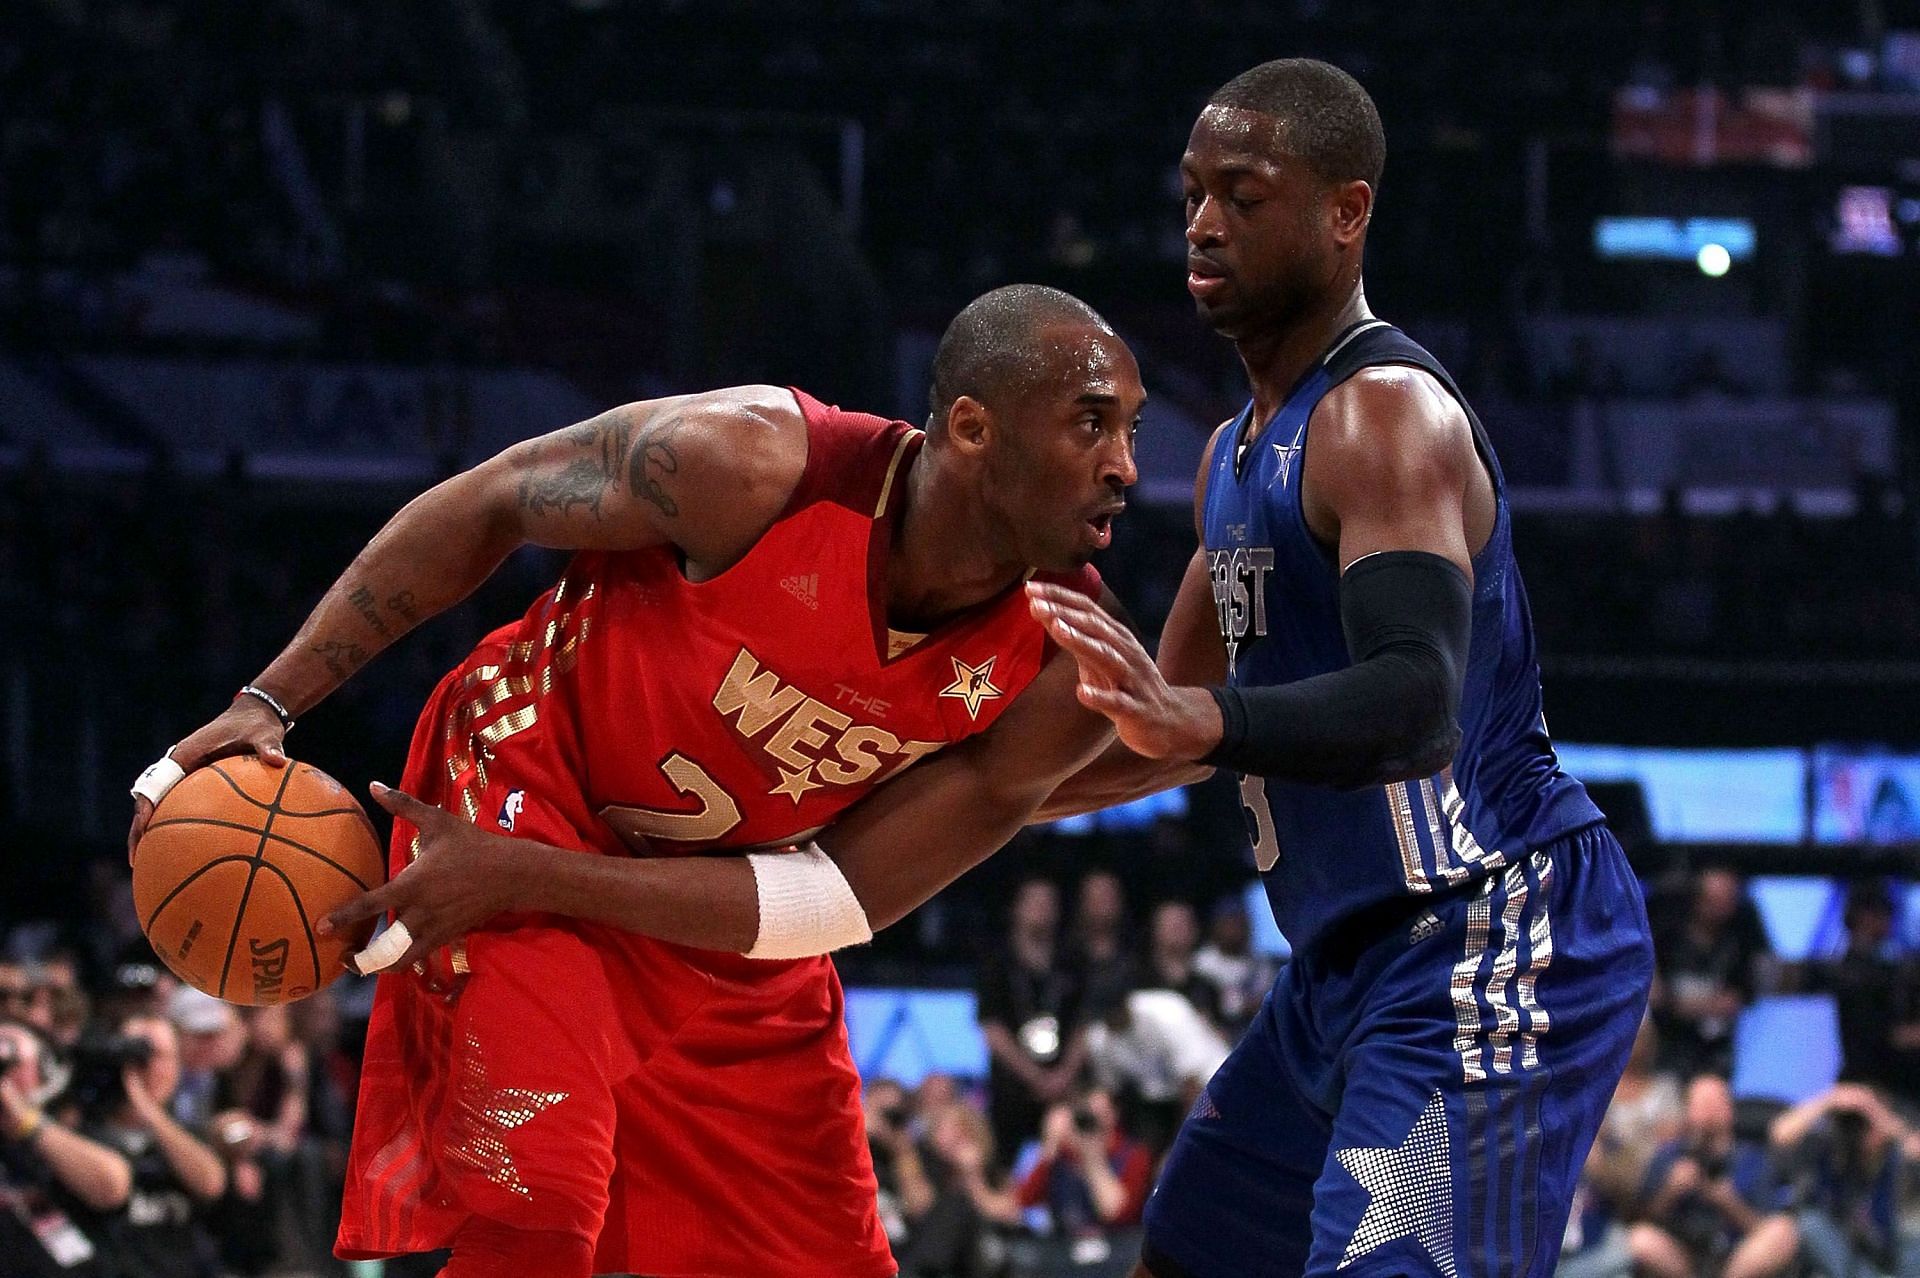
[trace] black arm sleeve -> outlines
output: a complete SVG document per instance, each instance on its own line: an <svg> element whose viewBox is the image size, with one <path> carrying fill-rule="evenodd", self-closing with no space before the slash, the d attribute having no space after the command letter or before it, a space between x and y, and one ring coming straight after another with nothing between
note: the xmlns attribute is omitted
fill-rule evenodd
<svg viewBox="0 0 1920 1278"><path fill-rule="evenodd" d="M1200 762L1244 773L1298 782L1355 787L1431 775L1449 764L1461 738L1457 720L1471 636L1472 589L1466 576L1454 562L1428 552L1396 551L1365 556L1348 567L1339 584L1340 613L1352 665L1336 672L1275 686L1211 688L1225 721L1221 744Z"/></svg>

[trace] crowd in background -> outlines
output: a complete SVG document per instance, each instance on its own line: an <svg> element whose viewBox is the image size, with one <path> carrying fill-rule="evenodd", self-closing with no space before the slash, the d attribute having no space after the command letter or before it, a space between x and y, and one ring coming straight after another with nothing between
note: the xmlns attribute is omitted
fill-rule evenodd
<svg viewBox="0 0 1920 1278"><path fill-rule="evenodd" d="M1710 868L1649 884L1658 976L1648 1017L1581 1181L1559 1271L1570 1278L1920 1275L1920 958L1896 942L1898 910L1885 882L1860 879L1849 889L1838 951L1795 963L1777 958L1739 876ZM0 937L0 1260L57 1238L93 1267L45 1271L158 1278L340 1272L329 1256L371 987L350 978L291 1008L239 1009L180 986L137 937L124 872L104 863L90 874L90 917L22 922ZM980 938L970 965L989 1064L983 1079L932 1072L908 1087L881 1075L866 1079L865 1111L882 1217L906 1278L1026 1278L1125 1274L1137 1250L1142 1207L1174 1132L1271 987L1281 963L1255 948L1244 893L1207 901L1132 898L1116 873L1095 869L1054 877L1022 877L1007 895L1003 930ZM1757 997L1791 992L1827 994L1837 1010L1839 1083L1797 1104L1737 1094L1736 1026Z"/></svg>

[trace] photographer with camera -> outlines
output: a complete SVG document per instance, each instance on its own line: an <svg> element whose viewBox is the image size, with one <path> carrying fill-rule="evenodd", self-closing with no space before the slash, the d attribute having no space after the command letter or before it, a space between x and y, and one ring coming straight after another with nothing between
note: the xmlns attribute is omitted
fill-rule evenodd
<svg viewBox="0 0 1920 1278"><path fill-rule="evenodd" d="M1920 1265L1920 1256L1903 1256L1898 1218L1903 1148L1913 1137L1913 1133L1868 1085L1843 1081L1824 1094L1781 1113L1770 1126L1770 1143L1792 1175L1798 1209L1796 1217L1806 1255L1832 1278L1875 1278L1891 1273L1910 1274Z"/></svg>
<svg viewBox="0 0 1920 1278"><path fill-rule="evenodd" d="M0 1023L0 1272L11 1278L40 1278L44 1275L87 1276L105 1273L97 1242L74 1219L75 1208L112 1213L127 1202L132 1178L130 1164L116 1152L72 1130L44 1108L59 1090L62 1081L54 1076L44 1042L34 1030L18 1023Z"/></svg>
<svg viewBox="0 0 1920 1278"><path fill-rule="evenodd" d="M122 1022L116 1035L84 1040L75 1049L75 1090L88 1115L87 1134L122 1155L132 1169L132 1186L123 1210L99 1219L108 1253L119 1271L151 1278L209 1278L217 1272L212 1244L199 1222L200 1209L222 1197L227 1185L227 1169L216 1151L181 1125L168 1110L180 1076L179 1042L172 1023L157 1016L133 1016Z"/></svg>
<svg viewBox="0 0 1920 1278"><path fill-rule="evenodd" d="M1799 1231L1787 1209L1791 1196L1775 1177L1767 1143L1737 1138L1732 1093L1726 1078L1704 1073L1692 1079L1687 1090L1683 1137L1663 1147L1651 1160L1646 1174L1645 1217L1682 1245L1690 1255L1696 1272L1718 1271L1722 1278L1767 1278L1785 1271L1798 1255Z"/></svg>
<svg viewBox="0 0 1920 1278"><path fill-rule="evenodd" d="M1042 1156L1019 1187L1019 1201L1022 1207L1046 1206L1051 1217L1054 1234L1070 1243L1075 1265L1096 1263L1115 1250L1130 1256L1134 1249L1111 1247L1111 1232L1138 1225L1151 1185L1153 1159L1144 1145L1121 1132L1112 1096L1094 1087L1084 1092L1074 1105L1056 1105L1048 1111L1042 1125Z"/></svg>

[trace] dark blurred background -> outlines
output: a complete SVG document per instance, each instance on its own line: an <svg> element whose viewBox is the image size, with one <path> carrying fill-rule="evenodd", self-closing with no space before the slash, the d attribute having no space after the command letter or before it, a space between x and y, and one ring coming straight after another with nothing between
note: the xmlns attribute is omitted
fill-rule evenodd
<svg viewBox="0 0 1920 1278"><path fill-rule="evenodd" d="M1066 287L1105 311L1137 349L1151 394L1140 494L1100 569L1153 632L1191 552L1190 481L1203 438L1245 395L1232 351L1197 324L1183 289L1177 158L1207 92L1257 60L1307 54L1343 65L1375 94L1390 146L1366 267L1371 304L1449 362L1487 423L1513 485L1517 542L1541 640L1549 723L1644 870L1664 933L1666 1068L1729 1070L1742 1097L1803 1101L1874 1052L1887 1081L1920 1063L1920 662L1915 510L1920 414L1920 2L1353 0L818 0L805 6L746 0L9 0L0 13L0 933L31 980L101 997L136 950L121 857L128 779L266 663L350 556L412 493L506 445L628 399L754 380L797 384L843 405L919 419L934 339L951 313L982 289L1023 279ZM1066 890L1055 924L1090 990L1104 945L1128 957L1119 991L1176 989L1201 943L1242 978L1286 952L1258 901L1230 787L1219 784L1028 836L843 966L856 998L855 1051L870 1075L982 1077L973 985L990 980L1017 882L1038 874ZM298 727L293 750L352 784L397 775L415 714L436 675L551 581L554 559L526 553L469 603L410 638ZM366 991L342 990L313 1050L340 1053L343 1097ZM1765 1033L1748 1061L1787 1059L1791 1078L1740 1079L1735 1036ZM1247 1011L1233 993L1200 1010L1224 1040ZM1861 1007L1881 1008L1877 1046L1842 1048ZM1823 970L1871 958L1867 1002ZM1884 935L1859 937L1849 894L1888 914ZM989 1228L1019 1263L1029 1233L1004 1219ZM932 1098L916 1122L953 1146Z"/></svg>

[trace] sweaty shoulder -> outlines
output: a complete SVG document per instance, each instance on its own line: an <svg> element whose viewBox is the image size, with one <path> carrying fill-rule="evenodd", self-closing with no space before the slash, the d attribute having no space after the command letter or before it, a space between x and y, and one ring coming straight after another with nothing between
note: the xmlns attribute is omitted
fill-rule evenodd
<svg viewBox="0 0 1920 1278"><path fill-rule="evenodd" d="M807 419L796 395L789 389L771 386L740 386L663 402L635 430L628 477L635 493L664 514L690 567L707 576L722 570L743 556L789 504L807 469L810 451Z"/></svg>
<svg viewBox="0 0 1920 1278"><path fill-rule="evenodd" d="M1455 540L1465 542L1461 560L1484 543L1492 528L1494 497L1492 481L1478 454L1472 425L1462 405L1430 372L1407 365L1376 365L1363 368L1327 392L1313 411L1307 438L1302 481L1302 506L1309 528L1328 546L1343 546L1342 564L1351 561L1341 535L1351 522L1390 525L1436 521L1449 526L1447 552ZM1406 548L1429 548L1416 540Z"/></svg>
<svg viewBox="0 0 1920 1278"><path fill-rule="evenodd" d="M1387 364L1364 367L1327 392L1312 413L1310 437L1344 450L1389 447L1417 453L1436 448L1444 452L1474 451L1472 429L1463 407L1438 379L1424 369L1408 365Z"/></svg>

